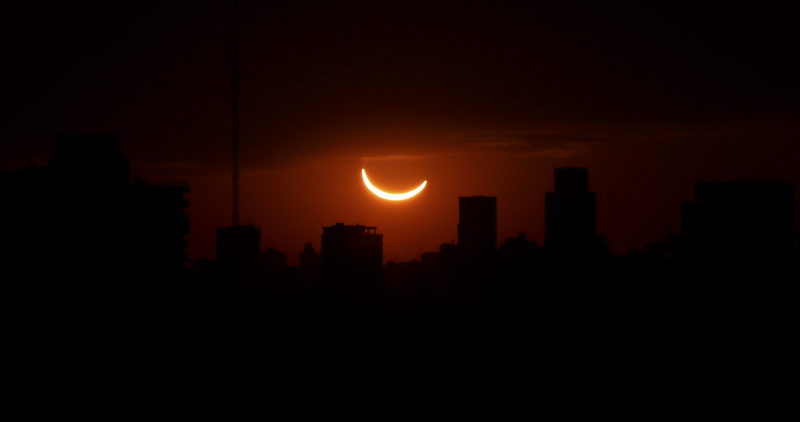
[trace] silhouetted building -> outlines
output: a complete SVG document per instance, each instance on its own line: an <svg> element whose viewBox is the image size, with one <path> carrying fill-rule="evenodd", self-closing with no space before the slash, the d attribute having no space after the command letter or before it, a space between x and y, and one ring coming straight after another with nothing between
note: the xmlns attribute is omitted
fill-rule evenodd
<svg viewBox="0 0 800 422"><path fill-rule="evenodd" d="M286 253L277 250L273 247L268 247L261 254L261 261L264 272L268 274L271 273L286 271L288 258Z"/></svg>
<svg viewBox="0 0 800 422"><path fill-rule="evenodd" d="M400 292L411 293L418 293L418 289L424 284L424 268L422 262L415 260L408 262L403 262L387 261L383 271L383 277L385 284L391 288L396 294Z"/></svg>
<svg viewBox="0 0 800 422"><path fill-rule="evenodd" d="M230 281L241 281L246 280L251 281L259 276L261 268L260 261L260 229L252 224L239 226L232 226L225 228L218 228L216 232L216 263L219 274Z"/></svg>
<svg viewBox="0 0 800 422"><path fill-rule="evenodd" d="M308 270L317 270L321 268L321 259L320 254L316 252L311 242L304 243L304 249L299 255L299 265L301 269Z"/></svg>
<svg viewBox="0 0 800 422"><path fill-rule="evenodd" d="M536 260L538 253L537 243L528 239L526 233L522 232L515 238L508 238L500 244L498 251L499 258L501 265L507 266L509 265L532 264Z"/></svg>
<svg viewBox="0 0 800 422"><path fill-rule="evenodd" d="M545 247L552 250L576 251L594 248L597 242L596 223L596 194L588 190L588 169L584 168L567 167L555 169L555 192L546 192L545 197Z"/></svg>
<svg viewBox="0 0 800 422"><path fill-rule="evenodd" d="M189 233L189 220L186 214L186 209L189 203L185 195L189 193L189 188L185 186L161 186L147 184L142 178L134 177L134 183L131 187L130 210L136 217L131 220L132 231L136 237L142 239L132 252L139 270L145 274L163 271L174 273L182 269L184 264L188 259L185 255L185 248L189 246L186 237Z"/></svg>
<svg viewBox="0 0 800 422"><path fill-rule="evenodd" d="M735 182L703 182L695 184L695 203L682 203L682 236L689 245L692 253L703 257L733 258L737 260L758 259L769 257L784 257L793 250L793 188L791 184L768 181L737 181Z"/></svg>
<svg viewBox="0 0 800 422"><path fill-rule="evenodd" d="M337 223L333 226L323 228L321 251L322 269L324 277L329 281L334 280L341 282L379 281L381 277L383 264L382 251L382 235L376 233L376 227L368 227L361 225L346 225L342 223Z"/></svg>
<svg viewBox="0 0 800 422"><path fill-rule="evenodd" d="M459 252L459 245L455 244L451 242L452 243L442 243L439 248L439 255L440 259L450 262L454 261L458 258Z"/></svg>
<svg viewBox="0 0 800 422"><path fill-rule="evenodd" d="M314 281L317 279L321 271L322 263L320 254L316 252L311 242L304 243L304 250L299 255L299 266L301 279L306 283Z"/></svg>
<svg viewBox="0 0 800 422"><path fill-rule="evenodd" d="M440 253L438 252L425 252L421 254L421 259L420 261L424 264L435 262L439 262L438 261L440 257Z"/></svg>
<svg viewBox="0 0 800 422"><path fill-rule="evenodd" d="M73 135L58 135L55 153L48 166L38 169L32 166L23 171L6 173L0 179L6 201L0 212L0 253L10 266L19 269L33 269L44 278L68 275L76 280L112 283L128 280L144 281L169 279L183 271L189 226L186 212L188 187L149 185L138 177L132 186L129 182L129 164L120 151L119 138L114 135Z"/></svg>
<svg viewBox="0 0 800 422"><path fill-rule="evenodd" d="M0 190L3 204L0 208L0 267L5 270L34 268L43 269L53 264L52 259L56 252L52 249L54 245L47 245L52 237L53 226L49 223L57 212L58 201L53 189L50 174L47 170L30 166L26 170L0 173Z"/></svg>
<svg viewBox="0 0 800 422"><path fill-rule="evenodd" d="M72 190L79 189L91 189L96 191L100 189L107 189L120 190L129 185L129 162L121 153L119 136L111 134L65 134L57 136L55 152L50 161L50 168L55 176L54 182L60 187Z"/></svg>
<svg viewBox="0 0 800 422"><path fill-rule="evenodd" d="M470 197L459 197L459 220L457 233L459 251L465 256L492 255L497 248L497 204L496 197L474 196Z"/></svg>
<svg viewBox="0 0 800 422"><path fill-rule="evenodd" d="M459 260L459 248L457 244L453 243L444 243L439 246L439 251L435 252L426 252L422 253L420 262L426 265L451 265L456 264Z"/></svg>
<svg viewBox="0 0 800 422"><path fill-rule="evenodd" d="M686 237L694 235L697 231L696 212L695 203L691 202L685 202L681 204L681 234Z"/></svg>

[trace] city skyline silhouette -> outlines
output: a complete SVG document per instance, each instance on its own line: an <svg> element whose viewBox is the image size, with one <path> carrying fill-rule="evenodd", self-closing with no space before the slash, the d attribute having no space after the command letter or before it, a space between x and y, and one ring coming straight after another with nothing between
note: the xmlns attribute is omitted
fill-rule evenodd
<svg viewBox="0 0 800 422"><path fill-rule="evenodd" d="M694 187L701 204L707 202L702 198L722 195L731 198L720 203L718 211L695 211L694 201L686 201L675 207L681 214L680 228L667 236L680 235L695 236L698 227L716 226L714 238L729 237L719 245L738 243L737 238L741 236L742 248L755 250L776 243L775 249L790 250L797 244L796 233L800 226L795 226L794 189L792 185L773 180L742 179L730 181L697 182ZM148 183L138 176L129 174L129 160L121 154L119 137L108 134L69 134L59 136L56 142L57 148L48 166L40 168L31 165L24 169L4 173L5 186L12 191L29 190L33 196L61 190L67 192L115 191L130 186L144 186ZM554 189L544 193L546 207L542 214L546 228L544 245L554 250L563 249L573 256L580 249L597 249L596 242L607 243L607 234L603 233L598 238L596 193L589 191L589 174L587 168L564 167L554 169ZM502 240L497 238L497 197L474 196L458 198L457 244L469 250L495 249ZM249 254L253 266L265 250L277 250L274 246L263 247L264 241L257 225L247 225L216 228L216 255L224 262ZM174 188L163 182L152 188L175 191L183 203L183 217L188 222L191 208L187 199L191 189L178 181ZM747 228L747 219L756 219L774 222L766 234L763 228ZM190 234L187 227L183 232L184 261L189 261ZM419 260L427 251L420 251L410 260ZM295 254L299 258L301 251L280 251ZM381 264L397 259L381 258ZM476 222L488 218L490 225ZM648 244L666 239L654 238ZM315 241L306 242L313 248ZM73 200L83 201L80 195ZM709 194L716 191L729 193ZM323 242L316 240L318 247ZM448 243L443 239L438 243Z"/></svg>
<svg viewBox="0 0 800 422"><path fill-rule="evenodd" d="M56 400L162 397L302 397L309 406L326 397L362 410L374 395L404 401L457 400L460 412L476 403L540 416L538 402L565 403L564 409L643 405L653 414L692 402L717 410L725 399L762 410L784 397L794 311L794 282L800 274L800 92L798 63L790 53L800 41L800 7L791 1L759 5L580 5L561 2L430 4L408 2L271 4L252 1L34 3L14 0L0 5L0 107L0 286L8 344L3 392L44 405ZM369 192L361 176L362 169L381 190L404 193L428 182L416 196L400 201L386 201Z"/></svg>
<svg viewBox="0 0 800 422"><path fill-rule="evenodd" d="M799 229L793 220L793 186L772 180L696 183L696 201L682 204L682 232L653 242L642 250L615 257L596 227L595 193L589 191L591 171L577 167L556 168L553 191L545 193L547 240L541 247L522 234L500 241L496 236L498 198L481 195L458 198L458 242L445 243L409 262L383 261L383 237L374 226L339 223L323 227L319 254L307 241L297 267L287 265L287 253L260 246L261 229L251 224L217 229L217 262L202 260L184 267L188 218L185 187L154 186L137 177L128 182L128 161L121 155L116 135L72 135L58 137L56 153L48 166L0 173L0 183L11 200L3 210L2 242L4 296L12 316L32 311L33 318L18 321L11 327L17 342L46 327L53 335L23 343L37 349L53 342L71 345L61 356L86 371L78 374L52 359L30 368L36 378L15 374L13 392L47 396L72 384L76 392L96 392L98 380L109 367L114 370L104 382L118 391L163 388L152 383L167 376L187 395L232 382L246 389L299 388L307 378L318 388L331 388L347 376L345 391L361 391L365 384L396 388L423 388L418 382L445 367L447 388L477 388L485 383L508 383L513 375L493 372L493 361L501 356L514 372L532 353L552 365L570 365L570 376L588 382L612 383L611 393L633 394L624 380L644 368L652 374L638 381L654 392L699 397L707 392L686 380L709 375L711 387L720 394L739 394L770 378L741 357L775 352L774 334L786 328L786 290L797 273L800 252L792 238ZM352 354L374 346L397 348L387 355L398 358L423 345L450 357L410 356L402 365L387 367L380 357ZM339 342L333 358L350 368L313 360L307 352L271 350L286 341L303 350ZM82 355L84 349L130 340L142 347L167 348L153 353L132 349L92 358ZM618 354L643 342L665 342L666 349L632 355ZM519 339L519 330L537 331L540 343ZM762 339L733 351L727 348L743 337ZM479 356L492 358L466 371L460 365ZM463 348L476 339L488 342L468 352ZM726 367L739 362L733 385ZM572 386L563 386L570 396L584 396ZM132 363L123 365L113 361L120 353ZM649 364L648 359L667 359L667 366ZM686 346L695 350L687 354L673 354ZM608 373L609 361L622 372ZM547 384L564 381L549 374ZM260 359L262 352L282 362ZM227 368L231 359L237 360L238 369ZM375 376L375 367L391 375ZM259 379L271 373L272 384ZM15 354L15 363L29 359ZM93 211L105 207L101 217Z"/></svg>
<svg viewBox="0 0 800 422"><path fill-rule="evenodd" d="M387 258L404 262L457 237L450 197L484 195L517 199L498 208L498 238L505 239L523 231L533 240L544 243L544 200L538 193L552 189L552 168L576 166L592 169L592 191L598 192L598 232L608 234L611 251L622 255L680 227L680 209L673 204L692 200L694 182L772 178L799 186L798 165L796 64L787 56L797 35L789 2L752 9L727 7L728 19L718 19L716 8L693 6L691 15L677 4L661 9L545 4L482 9L469 5L453 10L441 5L420 14L398 5L363 7L355 14L333 6L268 8L255 2L239 1L239 114L242 223L262 227L264 245L288 252L290 264L298 264L296 253L322 226L344 221L378 226L387 236ZM187 14L179 4L163 4L152 14L146 1L132 5L54 5L36 11L19 2L6 15L9 40L4 45L4 79L10 81L4 100L4 124L0 125L0 171L48 164L56 135L67 133L111 133L119 135L123 154L133 162L132 172L149 181L187 181L192 187L191 260L215 259L215 228L229 225L231 188L231 3L200 1ZM386 190L406 191L429 179L431 184L413 204L386 206L367 195L357 178L362 167ZM296 208L272 206L276 200L291 200ZM422 223L422 238L406 235ZM733 22L750 22L747 31Z"/></svg>

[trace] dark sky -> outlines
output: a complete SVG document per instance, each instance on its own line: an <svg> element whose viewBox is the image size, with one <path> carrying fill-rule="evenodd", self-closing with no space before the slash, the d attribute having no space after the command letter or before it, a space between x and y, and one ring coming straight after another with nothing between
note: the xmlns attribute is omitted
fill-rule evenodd
<svg viewBox="0 0 800 422"><path fill-rule="evenodd" d="M406 1L357 4L293 2L291 6L246 0L239 2L242 198L242 221L260 225L264 244L287 251L292 263L306 240L318 247L321 227L340 222L374 225L384 234L385 260L409 260L456 237L457 196L497 195L499 240L523 230L540 243L543 239L544 192L552 189L553 167L585 166L590 168L590 187L598 193L598 225L618 254L679 231L680 201L693 200L693 182L768 177L800 185L800 145L798 63L800 4L786 1L755 5L634 2L586 6L561 2L416 4ZM47 164L57 132L109 132L119 134L134 172L152 181L189 180L191 187L191 258L213 257L214 228L230 224L230 90L231 2L105 1L58 2L5 1L0 4L0 114L0 170L18 169L30 163ZM399 191L429 180L425 192L405 203L387 203L369 194L359 179L362 166L380 188Z"/></svg>

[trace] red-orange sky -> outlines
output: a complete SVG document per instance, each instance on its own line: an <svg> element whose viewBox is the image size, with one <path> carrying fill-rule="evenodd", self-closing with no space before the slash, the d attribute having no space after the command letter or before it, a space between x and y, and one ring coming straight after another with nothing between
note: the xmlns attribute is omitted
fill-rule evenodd
<svg viewBox="0 0 800 422"><path fill-rule="evenodd" d="M321 228L339 222L376 226L384 236L384 260L410 260L456 238L458 196L497 195L499 241L523 231L541 244L544 228L544 192L551 190L554 167L581 166L590 168L590 188L597 193L598 230L606 234L614 252L623 253L680 230L680 201L692 201L694 182L769 177L800 186L800 139L796 50L800 13L796 2L776 2L766 5L611 4L588 6L563 2L416 4L412 2L372 2L360 5L296 2L283 6L240 0L239 5L241 128L241 222L261 226L263 246L286 251L292 264L307 240L319 248ZM8 1L0 12L3 94L0 98L0 170L47 164L56 134L66 132L119 133L133 172L151 181L189 180L191 189L191 259L214 256L214 228L230 225L230 94L230 3L209 1L182 2L130 1L57 4ZM365 168L374 184L388 191L405 191L428 179L425 191L402 203L383 201L368 192L361 181L360 168Z"/></svg>
<svg viewBox="0 0 800 422"><path fill-rule="evenodd" d="M295 165L247 172L241 178L242 221L256 224L261 227L264 245L288 251L290 262L296 262L303 243L310 240L318 249L322 226L340 222L376 226L384 236L384 260L418 260L421 252L437 250L441 243L455 240L458 217L458 196L485 195L498 197L498 241L524 232L541 244L544 236L544 192L552 191L553 167L584 166L590 168L590 188L598 194L598 230L607 234L612 250L625 254L631 246L638 248L680 231L680 202L693 200L694 181L737 180L746 175L757 179L770 178L800 184L797 169L800 164L800 145L782 134L762 143L742 142L734 137L664 133L662 138L645 140L637 138L606 140L598 138L583 142L532 141L510 134L502 139L475 138L449 151L372 157L342 156L309 159ZM192 215L193 245L213 245L213 232L203 228L226 225L230 217L229 203L230 179L226 176L192 179L192 208L215 209L214 214ZM411 200L396 202L377 198L364 187L360 174L361 168L365 168L374 184L388 191L401 192L415 188L423 179L429 181L425 190ZM193 251L194 256L209 256L207 250L201 252Z"/></svg>

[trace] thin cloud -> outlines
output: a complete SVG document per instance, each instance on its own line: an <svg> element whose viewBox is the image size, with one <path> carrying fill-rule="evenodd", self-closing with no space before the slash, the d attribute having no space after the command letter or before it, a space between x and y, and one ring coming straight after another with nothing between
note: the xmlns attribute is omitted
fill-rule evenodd
<svg viewBox="0 0 800 422"><path fill-rule="evenodd" d="M524 134L489 136L475 136L460 138L459 142L470 147L463 152L470 153L481 153L524 156L565 157L587 153L604 142L597 141L545 140L541 138L552 137L553 134L530 133ZM578 138L584 137L572 135Z"/></svg>
<svg viewBox="0 0 800 422"><path fill-rule="evenodd" d="M198 163L176 162L164 162L160 163L138 163L130 167L139 170L179 170L183 171L188 170L198 170L203 169L206 167Z"/></svg>
<svg viewBox="0 0 800 422"><path fill-rule="evenodd" d="M365 161L414 161L418 161L429 156L426 154L413 155L409 154L390 154L392 155L375 156L363 157L362 160Z"/></svg>

